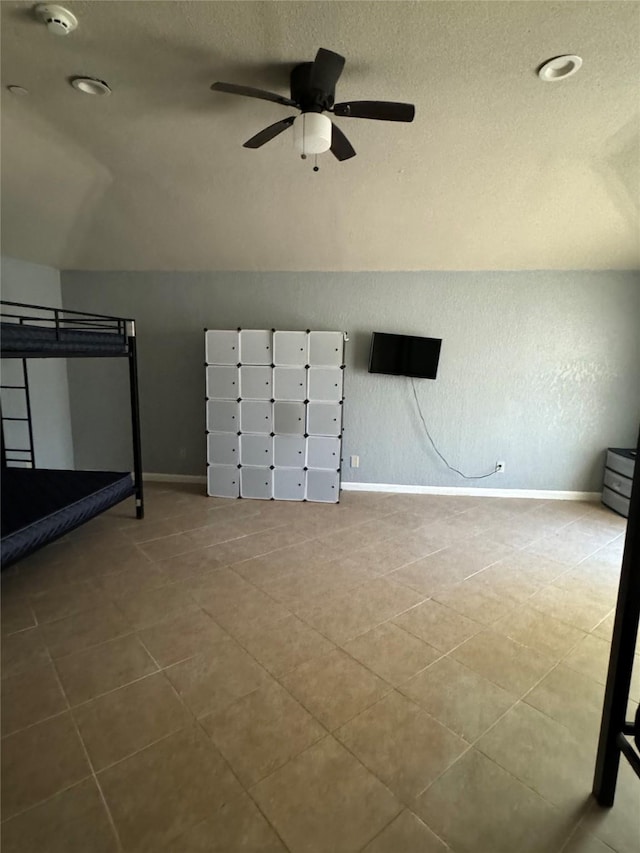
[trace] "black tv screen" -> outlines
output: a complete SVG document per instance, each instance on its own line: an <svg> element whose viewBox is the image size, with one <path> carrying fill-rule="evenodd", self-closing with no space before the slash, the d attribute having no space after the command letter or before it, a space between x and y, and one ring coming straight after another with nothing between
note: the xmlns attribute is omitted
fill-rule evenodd
<svg viewBox="0 0 640 853"><path fill-rule="evenodd" d="M402 375L419 378L436 379L442 339L431 338L374 332L372 336L369 363L369 372L396 375Z"/></svg>

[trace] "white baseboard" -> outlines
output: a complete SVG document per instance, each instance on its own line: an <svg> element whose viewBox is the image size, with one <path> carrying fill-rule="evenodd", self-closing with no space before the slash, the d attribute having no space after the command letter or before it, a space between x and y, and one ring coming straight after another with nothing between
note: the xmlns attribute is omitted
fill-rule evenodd
<svg viewBox="0 0 640 853"><path fill-rule="evenodd" d="M205 484L207 480L206 476L200 475L172 474L156 473L143 473L143 482L192 483Z"/></svg>
<svg viewBox="0 0 640 853"><path fill-rule="evenodd" d="M345 491L352 491L461 496L539 499L543 500L598 501L602 498L600 492L523 489L502 489L409 485L369 483L351 482L341 482L341 489ZM170 474L158 473L143 473L143 481L150 482L185 483L206 484L207 478L203 475Z"/></svg>
<svg viewBox="0 0 640 853"><path fill-rule="evenodd" d="M461 487L428 486L348 482L341 482L341 489L345 491L355 491L438 495L513 498L546 499L580 501L599 501L601 497L601 492L519 489L500 489Z"/></svg>

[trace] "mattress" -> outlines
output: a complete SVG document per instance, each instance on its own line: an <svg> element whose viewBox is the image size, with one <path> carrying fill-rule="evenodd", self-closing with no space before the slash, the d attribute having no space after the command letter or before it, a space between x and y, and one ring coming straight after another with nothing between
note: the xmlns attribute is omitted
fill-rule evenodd
<svg viewBox="0 0 640 853"><path fill-rule="evenodd" d="M55 355L75 354L92 355L127 355L126 337L113 331L77 329L67 327L58 329L44 326L4 322L0 326L0 341L2 354L18 353L22 354L37 353Z"/></svg>
<svg viewBox="0 0 640 853"><path fill-rule="evenodd" d="M130 473L95 471L77 471L19 468L5 468L2 473L1 514L1 565L5 567L63 535L134 493L134 484Z"/></svg>

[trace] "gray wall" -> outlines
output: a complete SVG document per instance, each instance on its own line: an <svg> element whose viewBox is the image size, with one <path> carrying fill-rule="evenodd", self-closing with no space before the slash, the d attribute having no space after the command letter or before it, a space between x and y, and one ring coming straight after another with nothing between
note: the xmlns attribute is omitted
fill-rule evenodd
<svg viewBox="0 0 640 853"><path fill-rule="evenodd" d="M36 466L43 468L73 468L74 462L66 361L57 359L46 360L32 359L27 365L29 380ZM7 257L1 257L1 299L51 307L62 307L59 271L53 268ZM2 362L3 383L11 385L13 378L22 378L21 363L5 358ZM13 405L9 400L4 405Z"/></svg>
<svg viewBox="0 0 640 853"><path fill-rule="evenodd" d="M640 415L640 278L636 272L519 272L207 273L72 272L62 272L64 306L134 317L138 322L142 408L144 469L149 472L200 474L205 472L203 328L348 329L344 457L360 454L360 469L344 468L344 480L381 483L573 490L598 490L601 480L604 447L634 444ZM76 459L80 465L110 464L117 467L129 462L126 374L122 365L104 362L89 366L77 361L69 366ZM439 379L416 381L429 429L441 450L454 466L474 475L492 470L497 459L506 461L506 473L486 479L466 481L446 469L430 449L417 415L408 379L366 373L371 330L443 337Z"/></svg>

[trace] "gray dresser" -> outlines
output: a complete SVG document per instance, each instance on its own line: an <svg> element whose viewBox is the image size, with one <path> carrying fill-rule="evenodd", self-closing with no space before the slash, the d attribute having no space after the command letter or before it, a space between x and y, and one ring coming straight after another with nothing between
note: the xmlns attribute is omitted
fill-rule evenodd
<svg viewBox="0 0 640 853"><path fill-rule="evenodd" d="M636 459L636 453L635 449L608 448L606 458L602 497L602 503L626 518L628 516L631 491Z"/></svg>

